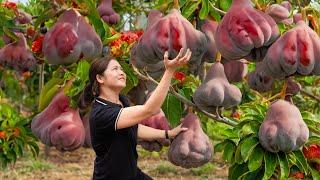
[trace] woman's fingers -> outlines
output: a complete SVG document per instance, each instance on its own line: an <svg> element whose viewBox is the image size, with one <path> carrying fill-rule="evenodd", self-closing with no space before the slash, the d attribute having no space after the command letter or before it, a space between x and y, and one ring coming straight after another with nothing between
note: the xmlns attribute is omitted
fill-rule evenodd
<svg viewBox="0 0 320 180"><path fill-rule="evenodd" d="M164 56L164 61L168 61L168 51L165 51Z"/></svg>

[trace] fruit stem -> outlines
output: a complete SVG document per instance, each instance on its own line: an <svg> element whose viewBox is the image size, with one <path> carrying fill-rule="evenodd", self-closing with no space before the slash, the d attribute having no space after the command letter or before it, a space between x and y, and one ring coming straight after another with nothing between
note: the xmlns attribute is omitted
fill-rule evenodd
<svg viewBox="0 0 320 180"><path fill-rule="evenodd" d="M316 101L320 102L320 97L314 95L308 92L303 89L301 89L300 92L305 95L316 100Z"/></svg>
<svg viewBox="0 0 320 180"><path fill-rule="evenodd" d="M226 13L226 12L221 10L214 6L212 2L210 0L209 3L212 9L213 9L219 13L221 13L219 14L224 16Z"/></svg>
<svg viewBox="0 0 320 180"><path fill-rule="evenodd" d="M221 55L220 51L219 53L218 51L216 57L216 62L221 62L221 57L222 59Z"/></svg>
<svg viewBox="0 0 320 180"><path fill-rule="evenodd" d="M281 99L285 99L287 87L288 87L288 79L286 78L282 89L280 93L280 95Z"/></svg>
<svg viewBox="0 0 320 180"><path fill-rule="evenodd" d="M256 5L258 10L262 11L262 8L259 3L258 0L254 0L255 4Z"/></svg>
<svg viewBox="0 0 320 180"><path fill-rule="evenodd" d="M174 3L173 7L178 10L180 9L179 0L173 0L173 5Z"/></svg>

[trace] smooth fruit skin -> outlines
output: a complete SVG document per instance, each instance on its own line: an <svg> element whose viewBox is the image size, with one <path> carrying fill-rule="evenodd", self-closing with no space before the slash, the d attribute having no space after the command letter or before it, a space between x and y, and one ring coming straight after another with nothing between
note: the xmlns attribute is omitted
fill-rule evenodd
<svg viewBox="0 0 320 180"><path fill-rule="evenodd" d="M172 141L168 154L169 161L174 164L186 168L193 168L198 167L203 165L211 160L213 151L211 142L208 136L203 132L199 118L193 113L189 113L182 121L182 127L187 127L189 130L182 132Z"/></svg>
<svg viewBox="0 0 320 180"><path fill-rule="evenodd" d="M268 151L276 153L280 151L285 152L289 152L294 151L298 149L304 145L307 141L309 137L309 130L306 124L303 120L299 110L296 106L284 100L278 100L271 104L268 110L264 120L260 127L259 132L259 140L262 146Z"/></svg>
<svg viewBox="0 0 320 180"><path fill-rule="evenodd" d="M218 49L223 57L229 60L235 60L243 58L246 56L250 56L251 52L255 52L257 48L258 49L266 47L273 43L280 35L279 30L275 21L268 15L263 12L258 10L253 7L250 0L233 0L232 4L230 8L218 26L217 30L215 34L215 41ZM261 61L264 57L259 57L256 61Z"/></svg>
<svg viewBox="0 0 320 180"><path fill-rule="evenodd" d="M99 37L93 28L80 14L80 13L73 9L68 9L60 16L58 20L55 24L45 35L42 48L43 53L45 58L48 62L50 64L58 65L75 63L81 58L88 60L92 60L98 57L102 54L102 43Z"/></svg>

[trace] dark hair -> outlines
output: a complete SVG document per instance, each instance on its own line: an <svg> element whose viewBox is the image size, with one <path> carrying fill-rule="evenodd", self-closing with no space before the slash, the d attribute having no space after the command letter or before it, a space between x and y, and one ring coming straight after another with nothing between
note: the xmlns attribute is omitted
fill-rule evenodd
<svg viewBox="0 0 320 180"><path fill-rule="evenodd" d="M98 75L102 75L105 70L106 70L108 66L110 61L113 59L116 59L113 57L105 57L98 59L93 62L92 63L89 70L89 83L88 83L80 96L78 100L78 106L80 109L84 109L91 105L91 104L95 97L99 95L99 86L96 80L96 76Z"/></svg>

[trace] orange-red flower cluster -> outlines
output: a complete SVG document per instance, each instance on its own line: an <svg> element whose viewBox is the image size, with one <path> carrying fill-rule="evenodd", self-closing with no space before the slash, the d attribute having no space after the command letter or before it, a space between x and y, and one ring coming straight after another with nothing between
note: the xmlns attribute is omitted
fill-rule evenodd
<svg viewBox="0 0 320 180"><path fill-rule="evenodd" d="M142 36L143 32L144 31L141 30L137 31L133 31L121 32L121 34L120 38L109 43L110 49L112 56L117 57L123 55L124 51L124 49L130 45L138 41L141 36ZM115 34L114 30L113 32L112 30L112 34ZM123 46L125 47L122 47Z"/></svg>
<svg viewBox="0 0 320 180"><path fill-rule="evenodd" d="M1 6L9 9L16 10L17 10L17 4L14 2L12 2L6 1L2 3Z"/></svg>

